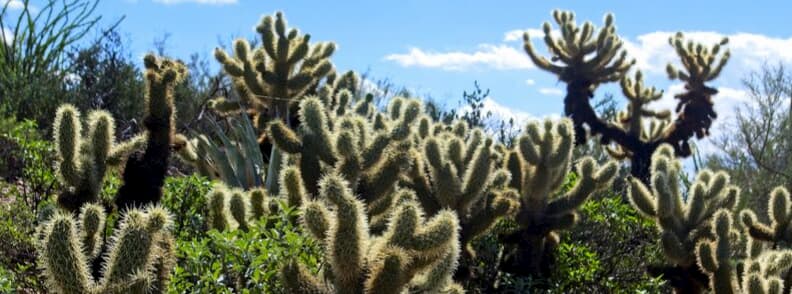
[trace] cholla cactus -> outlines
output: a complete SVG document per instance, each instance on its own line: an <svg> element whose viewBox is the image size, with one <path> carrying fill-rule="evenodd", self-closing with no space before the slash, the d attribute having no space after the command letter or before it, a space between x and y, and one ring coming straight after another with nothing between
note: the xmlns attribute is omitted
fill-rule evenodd
<svg viewBox="0 0 792 294"><path fill-rule="evenodd" d="M423 214L412 192L407 190L397 191L394 197L398 203L385 232L380 236L369 235L369 224L364 203L354 196L346 180L336 173L328 173L321 181L321 200L308 200L302 206L304 227L318 240L323 240L329 265L322 278L314 276L297 263L285 265L282 272L284 283L289 293L404 293L409 290L436 293L442 291L461 293L459 286L452 283L450 278L456 266L456 257L459 251L457 218L451 211L442 211L426 222L423 218Z"/></svg>
<svg viewBox="0 0 792 294"><path fill-rule="evenodd" d="M578 27L573 12L555 10L553 16L560 29L560 36L556 36L548 22L543 25L544 41L553 57L549 60L537 54L528 34L524 34L524 47L529 56L538 67L557 75L559 79L567 84L567 94L565 98L565 115L573 119L577 145L584 144L588 136L585 131L587 125L591 136L599 136L603 144L616 143L610 152L618 158L630 158L632 175L649 182L649 168L651 155L660 144L667 143L673 146L678 156L690 156L691 150L688 142L695 134L698 139L706 136L715 114L712 103L712 97L718 91L704 84L716 78L730 57L728 51L719 57L720 48L727 43L726 39L709 48L693 42L685 43L680 32L669 40L684 65L684 70L678 70L669 64L668 71L670 79L679 79L685 82L686 91L675 96L680 100L676 109L678 115L673 123L669 123L670 111L657 112L646 109L643 105L659 98L662 92L644 87L639 71L634 83L626 78L626 74L635 62L627 59L627 52L622 49L623 43L616 31L611 13L605 16L604 25L594 36L595 28L589 21ZM625 95L629 101L627 112L620 115L615 123L608 122L599 117L590 102L597 87L601 84L620 80ZM643 119L650 119L650 129L643 129Z"/></svg>
<svg viewBox="0 0 792 294"><path fill-rule="evenodd" d="M415 191L422 206L428 215L433 215L443 209L453 210L459 218L461 227L460 240L465 250L462 256L462 264L466 264L475 258L475 252L470 245L471 241L488 231L499 218L510 214L518 207L517 192L507 187L511 176L506 170L496 169L496 155L492 147L493 143L479 128L461 135L449 131L441 132L420 138L421 148L413 152L412 158L414 162L405 181L405 186ZM425 116L421 121L427 128L430 123ZM464 122L460 122L459 128L464 128Z"/></svg>
<svg viewBox="0 0 792 294"><path fill-rule="evenodd" d="M58 202L61 207L71 211L76 211L86 203L93 203L98 201L98 195L102 185L108 163L108 157L113 153L122 153L121 150L115 150L114 122L109 113L102 111L92 111L88 117L88 129L85 138L82 134L79 110L70 105L66 104L59 107L56 114L54 125L54 133L59 163L58 175L60 180L64 185L64 189L58 197Z"/></svg>
<svg viewBox="0 0 792 294"><path fill-rule="evenodd" d="M670 265L655 266L649 270L656 275L662 274L674 288L698 291L707 287L707 279L696 266L695 247L704 238L714 238L711 234L711 218L720 209L734 211L739 199L739 188L729 184L729 179L725 172L714 173L708 170L701 171L697 176L686 197L683 196L679 186L681 163L674 158L673 149L670 145L662 145L654 154L652 160L652 187L650 191L639 179L631 179L628 194L631 204L644 216L655 220L661 232L661 241L663 252Z"/></svg>
<svg viewBox="0 0 792 294"><path fill-rule="evenodd" d="M161 192L171 148L177 149L183 146L182 136L175 134L173 127L174 106L172 94L174 85L185 75L185 67L179 63L167 60L159 61L152 55L147 55L144 61L147 68L146 76L148 81L147 106L148 112L144 122L147 132L124 142L115 142L114 122L110 114L104 111L93 111L89 113L87 123L88 131L83 133L79 110L68 104L63 105L57 110L54 126L54 132L59 163L59 178L65 188L57 199L60 206L72 212L79 210L84 204L97 202L100 189L108 166L120 165L126 158L126 165L123 172L124 183L120 189L116 198L116 205L120 208L157 202L161 197ZM144 153L138 151L145 148Z"/></svg>
<svg viewBox="0 0 792 294"><path fill-rule="evenodd" d="M733 226L732 214L730 211L721 209L713 217L713 224L711 230L714 239L704 239L697 243L696 254L698 265L709 277L709 287L716 294L735 294L739 293L756 294L782 293L783 283L780 276L788 271L792 263L792 251L761 251L761 248L754 248L753 240L748 241L746 250L748 255L744 261L738 264L741 269L734 266L733 253L740 250L740 244L739 237L746 237Z"/></svg>
<svg viewBox="0 0 792 294"><path fill-rule="evenodd" d="M207 199L209 215L209 228L221 231L236 228L247 232L251 222L254 222L269 214L271 209L270 198L265 189L255 189L246 191L236 188L232 189L219 182L207 195Z"/></svg>
<svg viewBox="0 0 792 294"><path fill-rule="evenodd" d="M231 76L234 86L247 108L245 111L253 116L254 125L260 130L264 130L268 121L274 118L286 118L289 104L303 97L334 69L329 60L335 49L335 45L331 43L310 44L310 34L301 35L297 29L287 29L286 19L280 11L273 16L264 16L255 30L261 35L261 47L252 49L247 40L237 39L234 43L234 56L230 57L225 51L219 48L215 50L215 57L223 66L225 72ZM239 103L220 98L213 102L213 106L222 112L241 111Z"/></svg>
<svg viewBox="0 0 792 294"><path fill-rule="evenodd" d="M515 218L519 229L503 238L506 247L505 258L502 266L505 271L525 275L546 274L552 261L551 254L559 241L558 231L572 227L577 221L576 210L593 192L608 187L617 172L617 166L614 161L600 166L590 157L583 158L577 166L576 172L578 179L574 187L562 195L555 197L565 182L571 166L574 134L571 121L563 119L557 122L546 120L543 126L536 122L529 123L514 149L508 153L505 164L512 175L510 186L518 190L520 206Z"/></svg>
<svg viewBox="0 0 792 294"><path fill-rule="evenodd" d="M319 189L318 182L324 166L330 166L343 175L351 184L354 190L367 197L366 202L371 203L391 191L398 178L399 171L405 169L408 162L406 149L396 147L410 135L411 124L415 121L421 110L419 101L396 99L391 103L391 109L394 113L392 121L384 118L379 114L381 124L370 123L362 116L355 113L350 113L339 116L329 109L317 98L306 98L300 104L300 127L296 132L278 120L269 125L269 135L277 147L287 153L296 155L300 172L309 194L316 195Z"/></svg>
<svg viewBox="0 0 792 294"><path fill-rule="evenodd" d="M135 152L127 159L123 174L123 183L119 189L115 200L116 206L120 209L131 207L138 207L159 202L162 196L162 188L166 174L170 156L172 151L189 153L186 138L175 131L175 120L174 89L177 83L181 82L187 74L186 68L181 62L164 59L159 60L153 55L148 55L143 59L146 70L144 75L147 81L146 106L147 111L143 121L146 131L144 135L145 149L141 152Z"/></svg>
<svg viewBox="0 0 792 294"><path fill-rule="evenodd" d="M136 293L165 292L175 254L169 230L170 216L164 209L156 207L149 208L144 211L133 209L127 211L110 242L108 254L104 258L104 264L100 278L93 277L89 265L97 256L102 233L104 229L104 213L101 207L89 203L82 208L77 221L69 214L59 213L42 226L39 248L39 259L50 290L56 293Z"/></svg>
<svg viewBox="0 0 792 294"><path fill-rule="evenodd" d="M769 220L769 224L761 223L754 212L748 209L741 211L740 215L743 225L746 229L748 234L757 242L766 243L772 248L782 248L789 249L792 244L792 234L790 234L790 223L792 220L792 200L790 200L790 194L784 187L776 187L770 194L769 202L765 213ZM784 288L788 292L792 287L792 271L788 270L784 274Z"/></svg>

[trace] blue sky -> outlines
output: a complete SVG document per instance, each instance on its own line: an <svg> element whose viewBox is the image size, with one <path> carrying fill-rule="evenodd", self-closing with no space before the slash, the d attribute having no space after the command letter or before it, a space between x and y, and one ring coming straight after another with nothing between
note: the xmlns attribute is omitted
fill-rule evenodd
<svg viewBox="0 0 792 294"><path fill-rule="evenodd" d="M196 51L210 57L212 49L222 42L227 45L236 37L256 38L253 29L263 15L279 10L284 11L289 24L311 34L313 40L333 40L339 45L332 61L339 70L369 71L374 78L385 78L455 106L463 90L471 89L474 80L492 91L489 106L496 112L521 118L559 114L562 109L562 84L556 82L554 76L534 68L522 50L522 40L513 40L511 32L540 28L543 22L551 20L550 12L557 7L576 11L578 22L589 20L600 26L604 13L614 12L619 33L625 40L628 53L638 59L639 68L645 71L648 83L667 90L667 97L657 107L672 107L674 103L670 96L682 86L665 78L664 68L667 61L675 62L675 56L666 42L669 33L683 31L698 40L714 42L722 36L730 36L733 56L722 77L714 83L721 89L719 109L727 118L733 107L746 100L739 80L749 71L757 68L763 61L792 63L792 27L788 25L791 1L531 1L276 1L224 0L103 0L98 9L106 25L122 16L127 16L121 25L134 55L139 56L153 49L153 40L169 33L168 54L183 58ZM597 93L612 92L620 96L617 87L606 86ZM534 43L544 53L544 47L537 38Z"/></svg>

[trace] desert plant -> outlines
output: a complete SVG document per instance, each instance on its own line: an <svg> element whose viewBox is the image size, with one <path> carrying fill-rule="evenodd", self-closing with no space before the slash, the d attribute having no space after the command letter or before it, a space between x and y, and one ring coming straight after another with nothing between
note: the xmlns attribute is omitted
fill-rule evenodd
<svg viewBox="0 0 792 294"><path fill-rule="evenodd" d="M782 293L783 285L782 277L792 265L792 251L787 250L783 251L774 250L770 251L763 251L760 245L754 244L752 239L747 242L739 242L742 232L738 231L733 221L733 215L730 211L722 209L713 215L711 230L714 239L704 239L697 243L695 253L699 267L709 276L709 287L714 293L725 294L748 293L746 294ZM739 251L742 245L747 256L735 265L733 258L735 251Z"/></svg>
<svg viewBox="0 0 792 294"><path fill-rule="evenodd" d="M252 117L253 124L259 132L259 142L263 153L265 140L265 130L268 122L275 119L289 121L290 117L290 107L301 99L307 92L314 91L320 81L334 70L329 58L335 50L335 44L330 42L310 45L310 34L301 35L297 29L287 29L286 19L281 12L277 12L274 18L270 15L263 17L256 29L262 38L261 47L251 49L250 43L243 39L237 39L234 43L234 56L230 57L227 53L219 48L215 50L215 57L223 66L224 71L230 76L241 101L232 101L222 97L215 99L211 105L215 110L224 113L244 111ZM274 193L278 193L277 179L282 159L278 149L272 148L269 160L266 188Z"/></svg>
<svg viewBox="0 0 792 294"><path fill-rule="evenodd" d="M107 256L101 257L102 237L105 221L104 209L99 205L88 204L81 207L77 220L70 213L58 213L42 226L40 234L40 259L50 290L59 293L137 293L164 292L168 283L170 272L175 262L173 241L169 232L170 218L168 212L161 208L151 207L144 210L132 209L127 211L114 235L106 246L109 250ZM104 266L100 276L94 276L89 263L98 258L104 259Z"/></svg>
<svg viewBox="0 0 792 294"><path fill-rule="evenodd" d="M209 227L212 229L223 230L232 228L232 224L240 230L247 231L251 222L255 222L270 213L270 205L271 199L265 190L260 188L246 191L237 188L231 189L221 183L217 183L213 189L207 195L207 200L209 215Z"/></svg>
<svg viewBox="0 0 792 294"><path fill-rule="evenodd" d="M348 183L341 175L330 173L321 178L321 200L306 200L302 206L304 227L318 240L323 240L328 266L324 273L324 279L312 275L299 264L293 262L285 265L282 272L284 283L291 293L401 293L408 289L433 293L440 291L461 292L461 288L451 282L451 276L456 266L456 258L459 252L458 233L458 222L455 214L449 211L440 212L430 220L424 221L420 207L415 200L415 194L408 190L398 190L394 196L398 203L385 232L378 236L369 234L369 225L364 203L353 195Z"/></svg>
<svg viewBox="0 0 792 294"><path fill-rule="evenodd" d="M747 209L740 212L740 217L743 225L746 229L748 234L757 242L767 243L773 249L792 249L792 234L790 234L790 221L792 221L792 200L790 200L790 193L784 188L779 186L774 189L770 195L765 213L770 223L762 223L752 210ZM784 281L783 286L785 293L792 291L792 271L786 271L783 276Z"/></svg>
<svg viewBox="0 0 792 294"><path fill-rule="evenodd" d="M661 242L664 254L668 262L668 265L654 265L649 268L650 274L657 276L662 275L677 291L690 291L697 293L707 288L708 280L696 264L695 247L704 238L713 238L711 231L713 214L722 209L734 212L739 201L739 189L730 183L726 173L706 170L699 172L690 188L688 195L683 195L679 181L681 162L674 157L674 148L668 145L662 145L652 156L652 171L651 190L638 179L631 178L628 194L631 204L644 216L654 220L661 232Z"/></svg>
<svg viewBox="0 0 792 294"><path fill-rule="evenodd" d="M457 215L461 226L460 241L464 249L461 258L461 267L457 274L459 280L472 274L472 269L468 267L476 257L476 251L469 245L475 238L487 232L499 218L510 214L519 206L516 191L507 187L511 177L508 171L496 168L498 154L492 149L493 141L480 129L476 128L471 131L457 134L449 131L432 134L420 139L420 147L410 156L413 161L412 166L404 177L404 185L415 191L423 209L431 216L442 210L453 210ZM422 117L420 124L426 126L430 124L427 117ZM459 125L467 125L460 120Z"/></svg>
<svg viewBox="0 0 792 294"><path fill-rule="evenodd" d="M153 55L149 55L144 59L147 69L148 91L146 96L147 112L145 122L146 132L122 143L116 143L114 133L114 121L108 113L103 111L93 111L88 116L88 131L83 135L79 111L71 105L62 105L56 114L54 131L59 163L59 176L65 188L58 198L58 203L67 210L76 211L86 203L96 202L108 165L119 165L126 159L123 175L124 182L115 198L116 206L121 209L131 206L155 203L161 198L163 185L168 161L172 148L181 148L185 145L173 129L173 119L174 113L172 97L173 84L178 82L185 73L183 65L169 60L158 61Z"/></svg>
<svg viewBox="0 0 792 294"><path fill-rule="evenodd" d="M504 271L524 276L546 276L552 263L552 254L559 241L558 231L569 228L577 222L577 210L593 192L608 187L617 171L616 162L609 162L600 166L590 157L583 158L577 165L576 173L579 178L574 187L561 195L557 195L565 182L572 163L573 140L575 136L571 120L566 119L556 122L547 119L542 126L536 122L529 123L513 149L508 151L504 164L511 174L510 186L518 191L520 205L514 217L518 228L502 237L505 249L502 267Z"/></svg>
<svg viewBox="0 0 792 294"><path fill-rule="evenodd" d="M628 80L626 74L635 62L628 59L626 51L622 49L622 40L618 37L611 13L605 16L604 25L595 35L595 26L588 21L581 26L576 25L574 12L555 10L553 16L560 29L560 36L554 36L550 23L543 23L544 40L552 56L551 61L537 54L528 33L524 33L524 47L530 58L538 67L554 74L568 86L565 101L565 115L573 119L576 136L575 143L579 145L584 144L589 135L599 137L602 144L615 143L617 147L612 149L619 157L630 157L632 174L648 183L651 157L654 151L662 144L671 144L678 156L690 156L692 152L688 142L694 135L700 139L709 134L708 130L716 115L713 109L712 97L719 91L705 84L717 78L730 56L728 50L718 57L722 46L727 43L727 38L709 48L685 39L680 32L668 39L682 62L684 70L678 70L669 63L667 70L670 79L678 79L685 83L685 91L675 96L679 100L676 110L678 114L674 122L665 122L671 114L666 111L654 112L644 107L646 103L656 99L661 92L643 86L641 74L637 72L635 81ZM590 99L599 85L620 80L625 95L629 98L628 109L614 124L600 118L590 103ZM655 124L654 129L645 130L642 121L647 119Z"/></svg>

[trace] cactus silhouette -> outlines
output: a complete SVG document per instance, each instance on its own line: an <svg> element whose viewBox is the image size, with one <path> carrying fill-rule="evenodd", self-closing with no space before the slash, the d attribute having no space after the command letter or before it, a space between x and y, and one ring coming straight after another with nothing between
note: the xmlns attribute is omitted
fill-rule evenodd
<svg viewBox="0 0 792 294"><path fill-rule="evenodd" d="M97 258L105 216L102 208L93 204L86 204L81 209L77 221L70 214L58 213L41 226L39 250L40 254L39 260L50 291L58 293L140 293L165 292L173 262L175 260L171 237L169 232L170 216L163 208L151 207L145 210L132 209L127 210L107 247L109 248L108 254L102 257L104 264L100 277L96 278L92 275L89 264L93 259Z"/></svg>
<svg viewBox="0 0 792 294"><path fill-rule="evenodd" d="M661 240L662 250L668 262L668 265L654 265L649 268L650 274L661 275L678 291L690 291L698 293L707 288L708 279L696 265L696 244L704 238L711 237L712 216L721 209L733 212L739 200L739 189L729 183L729 179L727 173L704 170L699 172L686 197L682 194L679 182L681 162L674 157L674 149L669 145L661 145L652 157L652 169L651 190L638 179L631 179L628 191L628 197L632 205L644 216L654 220L661 232Z"/></svg>
<svg viewBox="0 0 792 294"><path fill-rule="evenodd" d="M408 190L399 190L395 192L396 205L386 230L380 235L371 235L364 203L353 195L348 183L341 175L331 172L323 177L320 184L320 200L305 200L302 209L304 227L316 238L324 242L328 267L323 273L323 277L314 276L299 264L293 262L284 266L282 272L284 283L289 293L402 293L409 290L433 293L444 291L461 293L461 288L451 282L451 276L456 266L456 258L459 252L458 233L458 223L455 214L449 211L442 211L429 220L425 220L412 192Z"/></svg>
<svg viewBox="0 0 792 294"><path fill-rule="evenodd" d="M716 115L713 109L712 97L717 94L717 90L705 84L717 78L731 55L728 51L719 56L721 47L727 43L727 38L710 47L687 41L680 32L670 38L669 42L681 60L684 70L680 70L669 64L667 70L670 79L678 79L685 83L685 91L674 96L679 100L676 109L677 117L672 123L669 111L654 112L644 107L648 103L659 98L662 92L644 87L641 73L637 72L635 81L627 79L627 73L636 61L628 59L621 38L617 35L612 13L605 16L604 25L596 34L594 24L587 22L580 26L576 23L574 12L555 10L552 15L560 30L560 36L556 36L550 23L543 23L544 41L552 56L550 60L536 53L528 33L524 33L524 49L536 66L555 75L568 86L565 101L565 115L573 119L577 145L584 144L589 135L600 136L600 142L605 145L616 144L609 150L617 158L630 158L632 175L649 183L651 155L662 143L671 144L678 156L690 156L691 150L688 142L694 135L699 139L708 135L708 130ZM627 111L620 114L615 122L608 122L599 117L590 101L598 85L619 81L628 100ZM649 129L644 128L644 120L649 120ZM590 135L585 132L587 126Z"/></svg>
<svg viewBox="0 0 792 294"><path fill-rule="evenodd" d="M583 158L577 165L576 172L578 180L570 190L559 196L554 197L564 184L571 167L574 132L572 122L566 118L559 121L544 120L543 126L536 122L529 123L521 136L517 139L517 145L506 154L505 165L512 175L509 185L518 191L520 205L515 217L518 226L517 230L502 237L505 248L503 263L501 267L505 271L525 276L538 275L546 275L552 262L552 254L559 241L558 231L572 227L577 221L576 211L593 192L609 186L617 171L617 165L612 161L600 166L590 157Z"/></svg>
<svg viewBox="0 0 792 294"><path fill-rule="evenodd" d="M146 114L143 121L146 131L144 135L145 147L143 151L136 151L127 158L123 173L123 183L119 189L114 202L119 209L130 207L140 207L159 202L162 196L162 188L166 174L170 156L172 151L181 152L188 152L186 138L175 131L175 121L174 88L186 75L186 67L180 62L167 59L158 59L153 55L147 55L144 59L144 64L146 68L145 77L147 82L146 103Z"/></svg>

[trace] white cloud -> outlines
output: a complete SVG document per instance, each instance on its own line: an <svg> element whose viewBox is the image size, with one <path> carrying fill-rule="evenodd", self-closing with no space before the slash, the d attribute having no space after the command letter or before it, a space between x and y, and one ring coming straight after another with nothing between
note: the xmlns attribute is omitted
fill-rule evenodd
<svg viewBox="0 0 792 294"><path fill-rule="evenodd" d="M154 2L160 3L168 5L176 4L189 3L203 4L212 5L223 5L234 4L238 3L238 0L154 0Z"/></svg>
<svg viewBox="0 0 792 294"><path fill-rule="evenodd" d="M544 95L551 96L561 96L565 93L560 89L556 88L541 88L537 91L540 93Z"/></svg>
<svg viewBox="0 0 792 294"><path fill-rule="evenodd" d="M437 68L450 71L461 71L472 69L485 67L499 70L522 69L529 69L534 67L534 65L525 53L511 46L503 45L480 44L477 51L471 52L461 52L457 51L449 52L435 52L425 51L419 48L411 48L407 54L392 54L385 57L385 60L394 61L405 67L414 67Z"/></svg>
<svg viewBox="0 0 792 294"><path fill-rule="evenodd" d="M757 69L765 60L772 59L773 61L792 62L792 52L787 48L792 48L792 38L775 38L759 34L741 33L726 35L715 32L692 31L694 32L685 32L686 39L694 40L709 46L721 40L725 36L729 37L729 42L726 46L731 52L731 58L723 73L742 73L746 70ZM666 64L670 62L678 64L678 58L668 43L668 38L675 33L669 32L653 32L638 36L635 41L626 38L624 46L630 56L636 59L637 68L649 73L664 74Z"/></svg>
<svg viewBox="0 0 792 294"><path fill-rule="evenodd" d="M7 6L9 10L16 10L23 9L25 6L23 2L19 0L0 0L0 7L5 7Z"/></svg>
<svg viewBox="0 0 792 294"><path fill-rule="evenodd" d="M535 85L536 81L535 83L535 80L531 79L526 79L528 80L525 80L526 85L531 86Z"/></svg>

